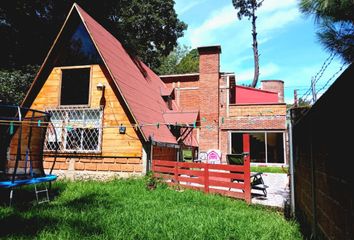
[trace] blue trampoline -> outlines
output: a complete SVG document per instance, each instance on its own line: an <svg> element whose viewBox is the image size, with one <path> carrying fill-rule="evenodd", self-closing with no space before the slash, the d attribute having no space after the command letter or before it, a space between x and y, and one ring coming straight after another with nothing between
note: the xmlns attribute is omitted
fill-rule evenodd
<svg viewBox="0 0 354 240"><path fill-rule="evenodd" d="M26 185L34 185L37 202L39 202L38 193L45 192L47 200L49 201L48 187L43 190L37 190L36 184L45 183L49 183L49 190L51 182L56 180L57 176L52 174L53 169L56 161L56 150L53 156L53 160L51 168L48 174L45 173L43 166L43 151L45 138L50 131L50 136L55 136L55 144L57 141L56 133L53 126L50 122L50 117L49 113L21 107L17 106L0 105L0 188L5 189L9 189L9 193L10 206L12 201L14 188Z"/></svg>
<svg viewBox="0 0 354 240"><path fill-rule="evenodd" d="M1 181L0 184L0 188L11 188L20 186L25 185L37 184L47 182L51 182L57 179L57 176L52 174L48 174L48 175L42 177L38 177L27 179L22 179L13 181L11 180L5 181Z"/></svg>

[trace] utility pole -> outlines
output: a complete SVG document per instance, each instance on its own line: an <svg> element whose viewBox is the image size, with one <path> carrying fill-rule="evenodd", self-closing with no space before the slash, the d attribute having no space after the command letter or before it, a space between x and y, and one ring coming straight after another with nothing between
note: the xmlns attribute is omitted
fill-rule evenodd
<svg viewBox="0 0 354 240"><path fill-rule="evenodd" d="M297 89L294 89L294 107L298 107L298 100Z"/></svg>
<svg viewBox="0 0 354 240"><path fill-rule="evenodd" d="M315 86L316 82L315 84L315 78L313 77L312 76L311 83L312 99L313 105L317 100L317 96Z"/></svg>

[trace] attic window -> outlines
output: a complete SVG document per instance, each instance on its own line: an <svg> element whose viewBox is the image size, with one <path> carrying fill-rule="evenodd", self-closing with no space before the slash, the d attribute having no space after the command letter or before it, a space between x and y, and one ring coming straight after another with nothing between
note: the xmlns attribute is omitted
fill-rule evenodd
<svg viewBox="0 0 354 240"><path fill-rule="evenodd" d="M74 69L62 69L61 95L60 100L61 105L89 105L89 97L90 75L90 68L76 68Z"/></svg>

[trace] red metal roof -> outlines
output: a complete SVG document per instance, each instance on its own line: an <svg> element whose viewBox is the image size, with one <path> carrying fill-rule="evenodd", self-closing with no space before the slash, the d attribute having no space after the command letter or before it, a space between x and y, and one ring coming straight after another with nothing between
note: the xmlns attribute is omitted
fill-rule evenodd
<svg viewBox="0 0 354 240"><path fill-rule="evenodd" d="M172 125L176 124L185 125L190 125L195 124L198 120L198 118L199 112L186 112L170 111L172 112L167 112L163 114L166 123ZM191 129L184 132L186 133L182 135L184 136L181 136L181 139L183 139L183 144L189 146L198 147L198 142L192 132L193 130Z"/></svg>
<svg viewBox="0 0 354 240"><path fill-rule="evenodd" d="M171 96L174 90L174 88L170 88L166 87L167 88L161 88L161 96Z"/></svg>
<svg viewBox="0 0 354 240"><path fill-rule="evenodd" d="M165 85L157 75L142 62L131 57L116 38L99 24L80 7L76 3L75 6L105 64L133 116L141 127L142 132L145 138L152 137L154 141L172 143L177 143L175 138L167 127L168 126L162 124L158 127L151 124L163 123L165 122L163 114L169 110L161 95L161 89L166 89Z"/></svg>

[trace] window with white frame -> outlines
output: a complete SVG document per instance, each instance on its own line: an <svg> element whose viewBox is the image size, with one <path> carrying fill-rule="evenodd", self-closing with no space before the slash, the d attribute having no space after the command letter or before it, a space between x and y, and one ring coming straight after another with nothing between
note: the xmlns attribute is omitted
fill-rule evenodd
<svg viewBox="0 0 354 240"><path fill-rule="evenodd" d="M55 130L56 135L56 139L55 136L53 131L47 133L45 148L46 151L54 151L57 146L59 152L67 152L90 153L96 153L101 151L102 125L102 109L95 109L76 107L67 108L47 109L47 110L51 115L51 121ZM54 140L57 139L57 142Z"/></svg>

